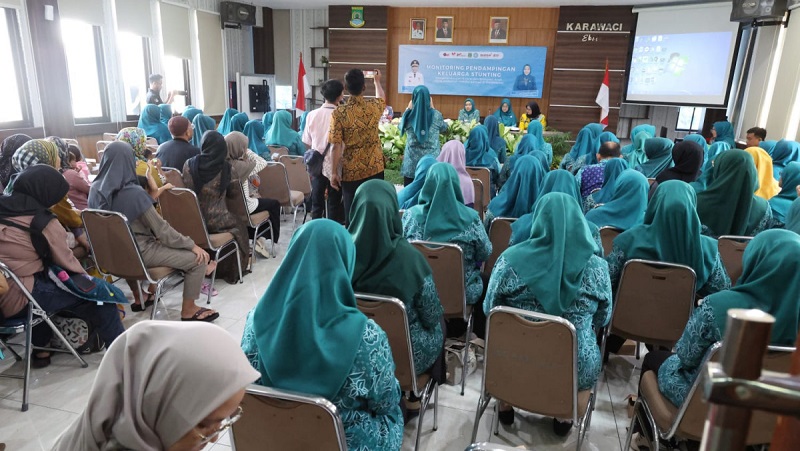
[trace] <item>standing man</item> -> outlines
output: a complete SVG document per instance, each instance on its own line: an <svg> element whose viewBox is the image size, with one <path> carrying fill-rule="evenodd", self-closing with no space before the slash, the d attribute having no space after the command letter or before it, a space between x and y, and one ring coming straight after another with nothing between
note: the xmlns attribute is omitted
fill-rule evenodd
<svg viewBox="0 0 800 451"><path fill-rule="evenodd" d="M359 69L351 69L345 75L345 86L350 95L345 104L338 106L332 115L329 137L329 142L333 144L333 171L330 181L332 189L341 190L344 203L345 222L349 224L349 213L355 192L360 185L370 179L384 179L384 159L378 128L385 106L385 93L380 83L381 77L380 71L375 71L373 80L377 98L364 99L363 94L365 86L364 73Z"/></svg>
<svg viewBox="0 0 800 451"><path fill-rule="evenodd" d="M309 113L306 118L306 124L302 138L307 147L323 155L322 175L312 178L311 209L312 220L325 217L325 195L327 191L327 218L343 224L345 223L344 210L342 200L342 193L340 189L331 189L331 180L333 172L333 153L328 147L329 143L328 139L332 114L344 97L343 93L344 85L338 80L331 79L321 85L320 89L325 102L321 107Z"/></svg>
<svg viewBox="0 0 800 451"><path fill-rule="evenodd" d="M161 98L160 94L162 87L163 77L159 74L152 74L149 78L150 88L147 94L146 99L146 104L151 104L160 105L164 103L171 104L174 99L174 92L170 91L168 94L167 100L165 103Z"/></svg>

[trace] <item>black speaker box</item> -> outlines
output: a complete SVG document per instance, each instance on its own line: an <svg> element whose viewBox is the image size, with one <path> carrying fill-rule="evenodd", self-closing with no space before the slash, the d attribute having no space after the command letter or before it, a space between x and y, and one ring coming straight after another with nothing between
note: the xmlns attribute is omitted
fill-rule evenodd
<svg viewBox="0 0 800 451"><path fill-rule="evenodd" d="M221 20L223 24L236 24L248 26L252 26L256 24L256 7L252 5L234 2L222 1L224 2L220 2L220 10Z"/></svg>
<svg viewBox="0 0 800 451"><path fill-rule="evenodd" d="M733 6L730 20L734 22L750 22L754 20L781 20L786 12L787 0L733 0Z"/></svg>

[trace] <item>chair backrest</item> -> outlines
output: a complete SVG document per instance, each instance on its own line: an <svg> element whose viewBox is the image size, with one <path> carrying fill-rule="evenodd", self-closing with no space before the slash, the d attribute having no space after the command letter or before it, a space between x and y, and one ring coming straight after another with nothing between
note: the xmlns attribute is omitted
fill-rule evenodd
<svg viewBox="0 0 800 451"><path fill-rule="evenodd" d="M210 241L204 219L196 195L192 190L184 188L174 188L174 189L163 191L159 198L163 218L179 233L189 237L194 241L197 246L208 250L210 246Z"/></svg>
<svg viewBox="0 0 800 451"><path fill-rule="evenodd" d="M484 200L484 192L488 192L488 191L480 180L476 178L473 178L472 181L474 192L474 197L473 208L479 215L482 220L483 220L487 204Z"/></svg>
<svg viewBox="0 0 800 451"><path fill-rule="evenodd" d="M175 168L166 167L162 167L162 172L164 173L167 182L172 184L175 188L186 188L183 180L181 171Z"/></svg>
<svg viewBox="0 0 800 451"><path fill-rule="evenodd" d="M81 215L96 267L104 273L127 279L138 280L149 279L145 266L141 258L139 249L127 223L126 216L116 212L92 209L87 209L82 211Z"/></svg>
<svg viewBox="0 0 800 451"><path fill-rule="evenodd" d="M494 307L489 315L487 321L483 382L484 393L524 410L551 417L577 420L577 340L574 326L567 320L559 317L508 307Z"/></svg>
<svg viewBox="0 0 800 451"><path fill-rule="evenodd" d="M155 137L147 137L146 140L146 146L153 146L157 148L159 144Z"/></svg>
<svg viewBox="0 0 800 451"><path fill-rule="evenodd" d="M288 148L284 146L272 145L268 145L269 155L277 154L280 156L290 155L289 154Z"/></svg>
<svg viewBox="0 0 800 451"><path fill-rule="evenodd" d="M395 365L395 376L399 382L402 390L417 392L416 377L408 320L405 306L398 298L362 293L355 293L358 309L369 318L376 322L387 335Z"/></svg>
<svg viewBox="0 0 800 451"><path fill-rule="evenodd" d="M627 261L622 271L614 305L610 327L610 332L623 337L651 344L672 348L682 334L694 307L696 275L693 269L687 266L662 262L634 259Z"/></svg>
<svg viewBox="0 0 800 451"><path fill-rule="evenodd" d="M604 253L605 256L611 254L613 241L617 236L623 232L622 230L609 226L604 226L599 229L599 232Z"/></svg>
<svg viewBox="0 0 800 451"><path fill-rule="evenodd" d="M113 140L101 140L96 142L96 150L97 152L104 151L105 149ZM98 162L100 158L98 153Z"/></svg>
<svg viewBox="0 0 800 451"><path fill-rule="evenodd" d="M752 239L752 237L740 236L720 236L718 239L718 248L721 259L730 278L733 285L735 285L742 273L743 269L743 254L746 247Z"/></svg>
<svg viewBox="0 0 800 451"><path fill-rule="evenodd" d="M271 162L267 161L267 166L258 173L260 180L260 185L258 188L260 197L273 199L278 201L282 205L291 205L291 197L287 172L285 166L279 162Z"/></svg>
<svg viewBox="0 0 800 451"><path fill-rule="evenodd" d="M466 305L465 278L463 263L463 253L460 247L454 244L419 241L411 241L412 245L425 257L432 270L434 282L444 311L444 318L462 318L466 321L468 317Z"/></svg>
<svg viewBox="0 0 800 451"><path fill-rule="evenodd" d="M516 219L514 218L498 217L491 220L489 232L489 236L492 246L492 252L484 264L483 274L491 274L495 263L501 254L509 247L509 243L512 235L512 231L511 226Z"/></svg>
<svg viewBox="0 0 800 451"><path fill-rule="evenodd" d="M291 190L302 192L304 196L309 196L312 190L310 177L307 170L303 157L297 156L282 155L279 159L279 162L283 163L286 168L289 186Z"/></svg>
<svg viewBox="0 0 800 451"><path fill-rule="evenodd" d="M101 138L105 141L114 141L116 138L118 134L119 133L110 133L107 132L103 133L103 138Z"/></svg>
<svg viewBox="0 0 800 451"><path fill-rule="evenodd" d="M347 451L347 446L343 424L335 406L325 398L301 394L256 385L252 385L247 388L245 396L241 404L243 414L240 420L233 424L231 431L231 445L235 451L285 450L290 451L310 450L331 451Z"/></svg>
<svg viewBox="0 0 800 451"><path fill-rule="evenodd" d="M471 178L480 180L484 187L483 194L482 198L484 207L488 205L490 200L491 180L491 172L488 168L480 167L466 167L467 172Z"/></svg>

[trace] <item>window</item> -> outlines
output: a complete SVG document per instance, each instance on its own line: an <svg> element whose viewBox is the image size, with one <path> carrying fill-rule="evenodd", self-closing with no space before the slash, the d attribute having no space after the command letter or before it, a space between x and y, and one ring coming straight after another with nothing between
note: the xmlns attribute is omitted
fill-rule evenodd
<svg viewBox="0 0 800 451"><path fill-rule="evenodd" d="M73 115L77 124L84 123L105 122L109 121L106 81L102 51L102 43L100 27L76 20L62 19L61 28L68 68L68 72L71 88Z"/></svg>
<svg viewBox="0 0 800 451"><path fill-rule="evenodd" d="M174 113L180 113L184 110L186 106L191 104L189 72L189 60L183 59L177 57L165 56L164 61L164 88L163 95L168 95L171 91L175 92L172 108Z"/></svg>
<svg viewBox="0 0 800 451"><path fill-rule="evenodd" d="M686 107L680 107L676 128L677 131L692 131L696 132L701 130L705 118L706 108Z"/></svg>
<svg viewBox="0 0 800 451"><path fill-rule="evenodd" d="M3 100L0 104L0 128L12 128L30 125L30 107L27 95L27 88L21 46L19 27L15 10L10 8L0 8L0 66L5 70L0 70L0 84L3 88Z"/></svg>
<svg viewBox="0 0 800 451"><path fill-rule="evenodd" d="M149 39L130 33L120 32L117 37L120 53L119 57L121 62L126 106L126 113L128 120L134 120L140 114L142 106L145 102L146 95L149 88L148 78L151 73Z"/></svg>

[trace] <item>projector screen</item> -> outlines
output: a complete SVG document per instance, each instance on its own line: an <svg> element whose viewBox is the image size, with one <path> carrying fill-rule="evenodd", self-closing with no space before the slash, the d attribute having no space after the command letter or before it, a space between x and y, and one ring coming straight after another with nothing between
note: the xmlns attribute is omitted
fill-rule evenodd
<svg viewBox="0 0 800 451"><path fill-rule="evenodd" d="M711 106L722 106L726 104L731 83L733 67L738 47L739 33L739 24L729 20L732 4L728 2L708 4L634 9L638 14L638 20L629 67L625 101L635 103Z"/></svg>

